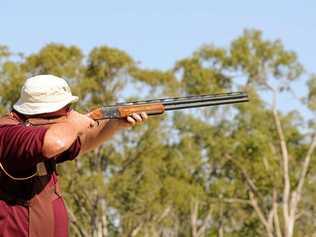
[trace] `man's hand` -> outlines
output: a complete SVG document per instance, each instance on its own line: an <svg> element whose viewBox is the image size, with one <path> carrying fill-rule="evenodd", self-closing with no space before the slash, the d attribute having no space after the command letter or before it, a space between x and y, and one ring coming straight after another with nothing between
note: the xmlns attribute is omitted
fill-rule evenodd
<svg viewBox="0 0 316 237"><path fill-rule="evenodd" d="M142 124L148 119L148 115L144 112L142 112L138 114L136 113L134 113L126 118L122 119L118 119L117 122L117 126L121 128L128 128L137 125Z"/></svg>
<svg viewBox="0 0 316 237"><path fill-rule="evenodd" d="M74 110L71 110L67 115L67 122L72 124L72 126L74 126L78 132L79 135L85 132L87 129L92 128L97 126L97 122L92 119L88 116L80 113Z"/></svg>

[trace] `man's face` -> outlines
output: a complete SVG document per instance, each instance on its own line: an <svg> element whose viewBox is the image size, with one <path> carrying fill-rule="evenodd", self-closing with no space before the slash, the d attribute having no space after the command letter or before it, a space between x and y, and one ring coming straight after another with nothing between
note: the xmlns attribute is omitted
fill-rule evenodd
<svg viewBox="0 0 316 237"><path fill-rule="evenodd" d="M43 114L39 115L38 117L46 118L57 117L67 116L70 111L72 110L71 105L72 104L69 104L59 110L54 112Z"/></svg>

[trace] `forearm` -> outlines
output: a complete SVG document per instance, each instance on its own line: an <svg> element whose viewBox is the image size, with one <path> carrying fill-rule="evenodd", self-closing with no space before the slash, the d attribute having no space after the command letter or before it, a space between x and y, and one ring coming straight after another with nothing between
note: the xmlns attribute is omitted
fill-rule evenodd
<svg viewBox="0 0 316 237"><path fill-rule="evenodd" d="M128 128L133 126L137 124L141 124L148 118L146 113L143 112L139 114L134 113L126 118L119 119L105 120L100 120L98 125L93 128L89 129L80 136L81 142L81 150L80 155L94 149L109 139L120 130L124 128Z"/></svg>
<svg viewBox="0 0 316 237"><path fill-rule="evenodd" d="M100 120L98 126L90 129L85 133L80 136L81 142L81 150L80 154L83 154L96 148L114 136L118 131L122 129L122 126L120 126L120 122L118 120L112 119L114 120Z"/></svg>

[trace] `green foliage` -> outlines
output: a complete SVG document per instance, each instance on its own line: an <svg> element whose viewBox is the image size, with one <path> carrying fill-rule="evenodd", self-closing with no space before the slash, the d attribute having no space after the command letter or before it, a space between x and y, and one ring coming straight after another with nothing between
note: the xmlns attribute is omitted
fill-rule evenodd
<svg viewBox="0 0 316 237"><path fill-rule="evenodd" d="M173 71L166 71L154 70L142 69L135 67L130 70L130 75L135 79L138 81L143 82L150 86L152 89L156 89L156 90L160 88L163 90L165 95L173 95L177 93L177 89L179 89L179 84L175 77L175 75L171 72Z"/></svg>
<svg viewBox="0 0 316 237"><path fill-rule="evenodd" d="M61 44L55 44L51 43L53 44L49 44L40 50L38 54L33 54L27 57L23 65L23 69L28 72L28 75L47 74L52 74L57 76L61 76L67 78L72 78L79 79L81 74L81 67L83 56L82 52L78 47L74 46L70 46L68 47Z"/></svg>
<svg viewBox="0 0 316 237"><path fill-rule="evenodd" d="M13 103L17 101L19 97L20 93L20 89L22 85L25 78L25 72L21 69L21 65L12 61L7 61L3 63L0 76L1 77L0 84L1 103L3 107L1 109L2 111L10 109Z"/></svg>
<svg viewBox="0 0 316 237"><path fill-rule="evenodd" d="M294 80L299 78L303 71L302 65L297 61L297 57L295 53L291 51L286 51L280 40L272 41L262 39L262 32L255 30L245 30L242 36L232 41L230 51L232 64L235 69L245 72L248 78L248 82L253 82L261 86L266 86L266 82L270 76L276 79Z"/></svg>
<svg viewBox="0 0 316 237"><path fill-rule="evenodd" d="M315 111L316 109L316 75L312 75L308 81L307 83L309 90L308 96L307 100L308 106L312 111Z"/></svg>
<svg viewBox="0 0 316 237"><path fill-rule="evenodd" d="M176 63L174 70L177 73L182 75L181 82L183 91L189 94L203 94L219 92L230 88L231 82L230 78L223 73L221 69L216 69L209 67L203 65L209 62L207 61L212 61L212 57L208 58L210 49L208 48L203 48L198 52L191 58L181 60Z"/></svg>
<svg viewBox="0 0 316 237"><path fill-rule="evenodd" d="M112 48L105 46L101 46L93 49L89 55L88 59L88 63L85 69L84 76L84 80L81 81L81 94L83 99L87 101L89 106L104 103L110 103L116 100L117 93L123 89L125 85L127 72L134 66L134 62L130 56L126 53L118 49Z"/></svg>
<svg viewBox="0 0 316 237"><path fill-rule="evenodd" d="M8 47L4 45L0 45L0 58L3 59L1 58L6 58L10 56L11 54L11 52L10 52Z"/></svg>

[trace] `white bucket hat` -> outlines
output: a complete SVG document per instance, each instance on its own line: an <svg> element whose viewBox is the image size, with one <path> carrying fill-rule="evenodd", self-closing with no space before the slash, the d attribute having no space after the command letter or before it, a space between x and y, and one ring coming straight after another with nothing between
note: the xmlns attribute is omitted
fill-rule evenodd
<svg viewBox="0 0 316 237"><path fill-rule="evenodd" d="M26 80L21 90L20 99L12 106L16 111L22 114L29 115L34 115L53 112L57 111L62 108L68 104L78 101L78 96L73 96L67 83L64 79L51 75L39 75L30 78Z"/></svg>

